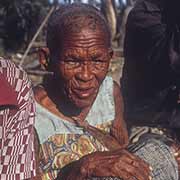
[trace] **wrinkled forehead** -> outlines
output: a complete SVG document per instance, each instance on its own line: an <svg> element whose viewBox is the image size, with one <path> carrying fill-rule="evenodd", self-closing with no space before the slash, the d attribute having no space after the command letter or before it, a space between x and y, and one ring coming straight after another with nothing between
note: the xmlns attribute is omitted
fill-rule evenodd
<svg viewBox="0 0 180 180"><path fill-rule="evenodd" d="M104 46L102 47L109 47L109 40L106 33L105 33L100 30L93 31L93 30L87 28L83 28L82 30L77 33L66 32L63 37L64 38L60 39L63 48L73 47L88 48L95 46L94 47Z"/></svg>

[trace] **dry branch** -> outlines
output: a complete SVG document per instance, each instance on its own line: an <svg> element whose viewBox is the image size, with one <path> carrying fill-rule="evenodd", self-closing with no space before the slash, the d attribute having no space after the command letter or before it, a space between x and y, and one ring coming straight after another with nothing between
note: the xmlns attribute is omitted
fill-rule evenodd
<svg viewBox="0 0 180 180"><path fill-rule="evenodd" d="M26 69L26 71L28 74L42 76L47 75L51 75L54 73L52 72L41 70L36 70Z"/></svg>

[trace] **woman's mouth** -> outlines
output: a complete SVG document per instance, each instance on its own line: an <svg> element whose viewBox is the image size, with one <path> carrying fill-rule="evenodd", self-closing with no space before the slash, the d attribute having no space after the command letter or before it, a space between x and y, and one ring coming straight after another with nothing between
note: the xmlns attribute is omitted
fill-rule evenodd
<svg viewBox="0 0 180 180"><path fill-rule="evenodd" d="M93 94L94 92L94 88L93 87L89 88L90 87L86 88L73 88L72 90L78 97L84 99L82 98L87 98Z"/></svg>

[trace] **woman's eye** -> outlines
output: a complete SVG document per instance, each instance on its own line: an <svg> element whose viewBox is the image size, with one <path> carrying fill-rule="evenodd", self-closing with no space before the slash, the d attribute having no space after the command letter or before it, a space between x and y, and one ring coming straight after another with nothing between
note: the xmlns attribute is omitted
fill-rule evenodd
<svg viewBox="0 0 180 180"><path fill-rule="evenodd" d="M78 65L79 63L78 62L68 61L67 60L66 64L71 65Z"/></svg>
<svg viewBox="0 0 180 180"><path fill-rule="evenodd" d="M103 62L99 60L94 60L93 63L96 64L101 64Z"/></svg>
<svg viewBox="0 0 180 180"><path fill-rule="evenodd" d="M76 61L64 61L64 63L67 69L76 68L78 68L80 65L80 63Z"/></svg>
<svg viewBox="0 0 180 180"><path fill-rule="evenodd" d="M105 69L107 65L107 63L108 62L104 61L98 59L93 61L92 61L95 69L99 70L100 69Z"/></svg>
<svg viewBox="0 0 180 180"><path fill-rule="evenodd" d="M106 64L106 62L101 60L94 60L93 63L95 65L102 65Z"/></svg>

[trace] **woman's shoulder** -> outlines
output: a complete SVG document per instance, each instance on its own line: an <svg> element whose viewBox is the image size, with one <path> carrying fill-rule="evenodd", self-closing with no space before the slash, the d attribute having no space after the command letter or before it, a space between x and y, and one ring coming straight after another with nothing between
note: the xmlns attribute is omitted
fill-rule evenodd
<svg viewBox="0 0 180 180"><path fill-rule="evenodd" d="M36 102L37 101L40 105L42 101L42 100L47 97L47 93L43 86L42 85L38 85L34 87L33 90Z"/></svg>
<svg viewBox="0 0 180 180"><path fill-rule="evenodd" d="M54 105L55 106L51 99L50 99L46 90L42 85L38 85L34 87L33 90L35 99L37 103L46 109L54 109Z"/></svg>

